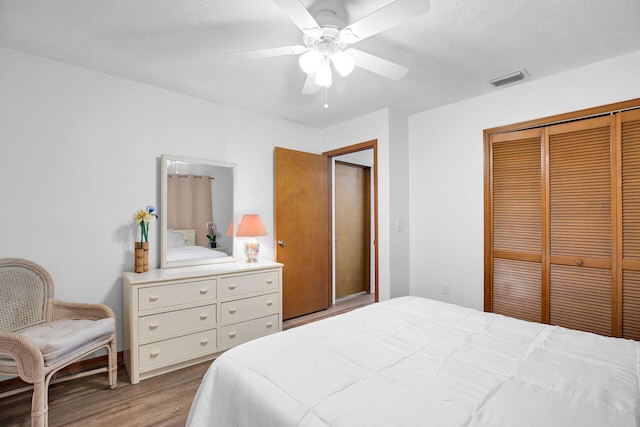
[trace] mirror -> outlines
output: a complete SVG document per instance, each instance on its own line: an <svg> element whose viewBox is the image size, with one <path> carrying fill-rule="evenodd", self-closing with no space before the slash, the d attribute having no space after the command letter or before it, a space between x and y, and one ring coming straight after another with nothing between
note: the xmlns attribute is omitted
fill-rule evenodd
<svg viewBox="0 0 640 427"><path fill-rule="evenodd" d="M235 164L166 155L161 155L161 205L159 213L160 222L161 258L161 268L209 264L234 261L235 233L232 226L234 218L236 168Z"/></svg>

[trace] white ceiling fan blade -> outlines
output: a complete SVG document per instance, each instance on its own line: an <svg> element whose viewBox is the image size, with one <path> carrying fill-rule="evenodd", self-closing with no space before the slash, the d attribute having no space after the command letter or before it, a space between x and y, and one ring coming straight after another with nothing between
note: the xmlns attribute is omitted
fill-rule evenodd
<svg viewBox="0 0 640 427"><path fill-rule="evenodd" d="M244 51L238 52L233 52L225 53L225 58L242 60L247 59L257 59L271 57L300 54L305 52L308 50L306 47L299 45L291 46Z"/></svg>
<svg viewBox="0 0 640 427"><path fill-rule="evenodd" d="M353 56L355 61L355 65L359 67L393 80L397 80L403 78L409 70L407 68L387 60L356 49L349 49L345 52Z"/></svg>
<svg viewBox="0 0 640 427"><path fill-rule="evenodd" d="M310 73L312 74L308 74L306 79L302 90L302 94L308 95L310 94L314 94L318 92L320 88L319 86L315 84L315 73Z"/></svg>
<svg viewBox="0 0 640 427"><path fill-rule="evenodd" d="M285 13L297 27L301 29L303 33L318 39L323 34L318 24L305 7L301 4L299 0L273 0Z"/></svg>
<svg viewBox="0 0 640 427"><path fill-rule="evenodd" d="M355 22L340 30L340 39L347 43L354 43L398 25L404 22L423 14L427 13L430 9L429 0L396 0Z"/></svg>

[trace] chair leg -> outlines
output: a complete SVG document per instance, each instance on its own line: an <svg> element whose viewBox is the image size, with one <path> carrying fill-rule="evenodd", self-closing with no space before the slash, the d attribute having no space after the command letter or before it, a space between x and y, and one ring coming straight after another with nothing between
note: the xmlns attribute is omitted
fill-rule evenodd
<svg viewBox="0 0 640 427"><path fill-rule="evenodd" d="M115 337L111 342L108 348L108 362L109 366L108 369L109 383L110 389L115 389L117 386L117 345Z"/></svg>
<svg viewBox="0 0 640 427"><path fill-rule="evenodd" d="M44 381L35 382L34 384L32 400L32 404L31 423L32 427L48 427L48 397L47 395L48 381L44 380Z"/></svg>

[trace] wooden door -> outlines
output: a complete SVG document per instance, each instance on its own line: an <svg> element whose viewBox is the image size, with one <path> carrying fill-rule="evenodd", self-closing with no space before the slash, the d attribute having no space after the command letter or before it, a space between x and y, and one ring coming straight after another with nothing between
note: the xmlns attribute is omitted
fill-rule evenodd
<svg viewBox="0 0 640 427"><path fill-rule="evenodd" d="M621 228L622 238L618 240L618 256L620 260L617 271L618 285L615 290L617 294L617 319L619 327L618 335L629 339L640 340L640 172L640 110L625 111L620 116L620 133L615 145L620 147L621 157L622 183L618 196L618 223Z"/></svg>
<svg viewBox="0 0 640 427"><path fill-rule="evenodd" d="M606 335L614 334L612 304L614 282L613 257L615 241L615 231L613 210L615 198L615 163L611 146L611 131L612 119L607 116L547 127L548 165L549 244L547 248L548 269L545 273L549 284L549 323Z"/></svg>
<svg viewBox="0 0 640 427"><path fill-rule="evenodd" d="M331 300L330 221L329 186L329 162L326 156L284 149L276 147L274 157L274 189L276 256L277 261L283 264L283 319L289 319L328 308Z"/></svg>
<svg viewBox="0 0 640 427"><path fill-rule="evenodd" d="M488 156L490 168L486 202L489 221L485 225L487 243L491 250L487 252L485 306L488 310L515 317L608 335L619 335L618 327L616 249L618 239L616 207L617 199L616 150L612 145L612 118L606 116L529 130L491 135Z"/></svg>
<svg viewBox="0 0 640 427"><path fill-rule="evenodd" d="M492 220L487 230L493 250L486 261L487 269L491 276L486 282L492 284L485 292L485 306L490 311L526 320L539 322L543 321L542 263L543 243L542 173L541 164L542 134L540 128L524 131L493 135L491 139L491 154L492 173L488 189L491 195L486 201Z"/></svg>
<svg viewBox="0 0 640 427"><path fill-rule="evenodd" d="M335 275L336 299L361 292L368 292L370 282L370 168L336 161L334 170L335 176Z"/></svg>

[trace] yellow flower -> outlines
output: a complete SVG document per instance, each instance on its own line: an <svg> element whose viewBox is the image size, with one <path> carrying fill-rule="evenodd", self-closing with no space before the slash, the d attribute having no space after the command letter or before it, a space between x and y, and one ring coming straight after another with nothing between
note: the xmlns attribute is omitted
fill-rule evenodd
<svg viewBox="0 0 640 427"><path fill-rule="evenodd" d="M153 213L156 208L150 205L144 210L138 210L133 216L136 224L140 224L141 230L141 242L148 242L149 223L152 217L158 218L157 214Z"/></svg>
<svg viewBox="0 0 640 427"><path fill-rule="evenodd" d="M152 216L152 214L143 210L140 210L134 214L134 218L136 222L136 224L138 224L142 221L147 222L147 223L151 220Z"/></svg>

